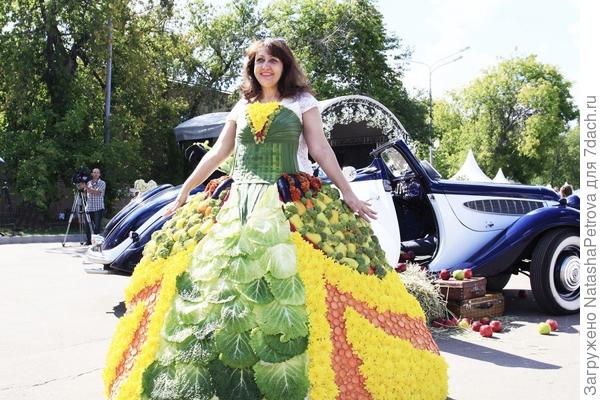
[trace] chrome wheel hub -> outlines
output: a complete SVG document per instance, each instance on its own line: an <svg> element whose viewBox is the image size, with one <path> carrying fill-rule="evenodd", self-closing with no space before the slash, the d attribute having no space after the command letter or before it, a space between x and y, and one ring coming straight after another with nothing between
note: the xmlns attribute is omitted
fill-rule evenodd
<svg viewBox="0 0 600 400"><path fill-rule="evenodd" d="M580 285L580 260L578 256L573 255L569 255L562 260L558 265L559 271L559 277L561 285L568 291L574 291L578 289Z"/></svg>

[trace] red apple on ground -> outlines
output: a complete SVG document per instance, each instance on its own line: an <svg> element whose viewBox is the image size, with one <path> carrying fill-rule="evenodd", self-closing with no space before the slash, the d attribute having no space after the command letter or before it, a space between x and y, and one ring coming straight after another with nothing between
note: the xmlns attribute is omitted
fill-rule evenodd
<svg viewBox="0 0 600 400"><path fill-rule="evenodd" d="M552 331L556 331L558 328L558 323L557 321L552 319L549 319L545 322L549 325L550 325Z"/></svg>
<svg viewBox="0 0 600 400"><path fill-rule="evenodd" d="M472 323L471 327L473 331L478 332L479 332L482 325L480 321L476 321Z"/></svg>
<svg viewBox="0 0 600 400"><path fill-rule="evenodd" d="M480 335L484 337L492 337L493 335L493 330L491 326L489 325L482 325L479 331Z"/></svg>
<svg viewBox="0 0 600 400"><path fill-rule="evenodd" d="M490 322L490 326L494 332L500 332L503 330L503 326L501 322L502 321L494 320Z"/></svg>
<svg viewBox="0 0 600 400"><path fill-rule="evenodd" d="M489 325L491 321L490 322L490 318L486 317L484 317L479 320L480 321L482 325Z"/></svg>
<svg viewBox="0 0 600 400"><path fill-rule="evenodd" d="M440 279L445 280L449 280L450 276L450 271L446 270L448 269L443 269L440 273Z"/></svg>
<svg viewBox="0 0 600 400"><path fill-rule="evenodd" d="M473 275L472 270L469 268L465 269L464 270L464 278L467 279L472 279Z"/></svg>

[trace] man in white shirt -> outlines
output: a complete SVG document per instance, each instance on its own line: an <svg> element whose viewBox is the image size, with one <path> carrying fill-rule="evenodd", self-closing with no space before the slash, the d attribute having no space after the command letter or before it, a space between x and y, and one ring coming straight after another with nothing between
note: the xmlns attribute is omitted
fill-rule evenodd
<svg viewBox="0 0 600 400"><path fill-rule="evenodd" d="M89 215L92 222L94 234L99 234L101 230L101 222L104 210L104 196L106 187L106 183L100 179L101 172L98 167L92 170L92 179L88 181L86 189L87 195L87 200L86 211ZM87 245L91 245L91 234L90 229L86 229L87 241Z"/></svg>

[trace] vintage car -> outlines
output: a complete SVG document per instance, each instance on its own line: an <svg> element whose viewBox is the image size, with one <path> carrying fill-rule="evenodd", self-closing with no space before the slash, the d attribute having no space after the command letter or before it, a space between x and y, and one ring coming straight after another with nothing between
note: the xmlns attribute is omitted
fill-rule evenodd
<svg viewBox="0 0 600 400"><path fill-rule="evenodd" d="M365 96L346 96L321 102L321 109L326 133L341 163L348 165L357 160L357 166L369 164L360 168L345 167L347 178L360 198L371 201L379 217L371 224L391 265L397 265L402 252L414 255L416 260L435 275L444 269L450 270L471 268L475 276L486 276L490 290L501 290L513 274L522 273L529 275L534 296L541 310L551 314L577 313L580 306L580 281L579 204L577 196L562 201L555 192L542 186L467 182L446 180L427 162L418 160L414 153L409 136L397 118L381 104ZM141 256L141 250L153 231L160 228L166 219L161 214L176 195L178 188L169 186L155 189L139 202L118 214L109 224L98 244L87 251L88 259L118 270L131 271ZM314 172L327 180L317 166Z"/></svg>

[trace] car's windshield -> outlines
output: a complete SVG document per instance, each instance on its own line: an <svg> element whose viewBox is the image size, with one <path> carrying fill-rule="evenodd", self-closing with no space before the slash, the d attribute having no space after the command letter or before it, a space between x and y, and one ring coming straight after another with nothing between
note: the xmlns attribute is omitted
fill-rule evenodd
<svg viewBox="0 0 600 400"><path fill-rule="evenodd" d="M399 177L405 174L410 171L410 167L402 155L395 148L391 147L382 151L381 156L382 159L395 177Z"/></svg>

